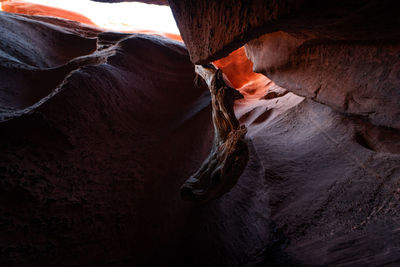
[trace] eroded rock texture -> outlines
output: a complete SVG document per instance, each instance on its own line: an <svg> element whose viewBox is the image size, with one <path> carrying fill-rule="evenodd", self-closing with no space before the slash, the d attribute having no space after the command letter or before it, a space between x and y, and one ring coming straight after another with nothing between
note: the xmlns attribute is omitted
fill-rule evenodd
<svg viewBox="0 0 400 267"><path fill-rule="evenodd" d="M265 174L269 213L275 241L271 243L255 258L251 260L251 264L276 265L288 264L312 266L338 265L342 266L379 265L398 265L400 261L399 229L400 223L399 195L400 185L400 134L399 129L400 104L399 53L400 43L399 20L396 1L180 1L170 0L169 2L193 62L197 64L212 61L245 44L246 53L252 62L254 70L265 75L276 84L268 85L269 90L261 100L246 99L237 103L235 109L239 121L248 127L247 137L252 144ZM290 262L279 262L282 257Z"/></svg>
<svg viewBox="0 0 400 267"><path fill-rule="evenodd" d="M254 70L264 74L278 85L298 94L316 100L344 113L360 116L377 125L399 129L400 103L399 77L400 19L396 12L398 5L396 1L313 1L253 1L249 3L241 0L235 4L225 1L177 1L171 0L170 3L182 35L194 63L205 63L228 53L247 42L245 46L247 54L254 65ZM263 33L269 33L250 41Z"/></svg>
<svg viewBox="0 0 400 267"><path fill-rule="evenodd" d="M193 86L194 68L183 45L167 38L103 32L64 20L0 13L1 57L0 188L0 265L70 266L74 265L197 266L245 263L265 247L269 237L268 206L256 204L267 197L257 188L264 188L265 184L254 150L250 150L250 163L235 188L221 199L204 205L195 205L181 201L179 190L184 180L196 170L210 151L213 135L209 92L207 88ZM253 214L260 214L255 222Z"/></svg>
<svg viewBox="0 0 400 267"><path fill-rule="evenodd" d="M359 0L341 1L331 0L325 1L303 0L291 0L277 1L271 0L237 1L230 0L222 1L215 0L207 1L200 1L192 0L188 1L168 0L173 12L182 36L188 48L192 61L197 64L203 64L226 55L247 42L263 34L280 31L298 34L309 34L314 37L343 40L368 40L399 39L398 25L400 20L397 14L397 0Z"/></svg>
<svg viewBox="0 0 400 267"><path fill-rule="evenodd" d="M254 71L263 73L281 86L295 93L312 99L342 112L363 117L374 124L400 130L400 42L368 41L351 41L317 40L310 37L300 37L282 32L278 32L265 35L245 45L247 54L254 64Z"/></svg>
<svg viewBox="0 0 400 267"><path fill-rule="evenodd" d="M0 265L41 265L216 266L353 266L399 265L400 260L400 136L398 122L398 19L395 1L169 1L189 51L180 43L160 37L105 32L68 21L51 18L0 14L1 35L0 142ZM213 131L208 88L193 86L194 68L191 62L207 62L228 54L244 44L255 70L269 77L247 75L261 80L256 86L233 79L230 83L246 97L235 102L234 110L239 123L247 127L246 141L249 149L249 161L235 187L219 199L202 204L185 203L180 198L179 187L201 164L211 150ZM225 65L228 80L236 72ZM221 66L231 60L220 60Z"/></svg>

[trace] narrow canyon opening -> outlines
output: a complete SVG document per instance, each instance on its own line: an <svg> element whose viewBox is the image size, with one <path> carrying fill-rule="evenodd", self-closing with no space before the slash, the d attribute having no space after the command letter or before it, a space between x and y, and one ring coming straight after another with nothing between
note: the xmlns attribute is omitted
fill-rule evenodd
<svg viewBox="0 0 400 267"><path fill-rule="evenodd" d="M400 119L400 21L395 0L304 1L160 0L120 1L116 0L78 1L34 0L30 1L2 0L0 15L0 265L9 266L103 266L355 266L398 265L400 261Z"/></svg>
<svg viewBox="0 0 400 267"><path fill-rule="evenodd" d="M197 74L206 81L216 80L212 82L207 82L207 86L210 90L212 102L212 113L214 128L214 139L210 154L199 168L184 184L181 190L183 199L195 201L207 201L220 197L231 189L237 182L248 162L248 150L245 139L247 128L236 119L235 112L239 114L241 109L245 109L253 102L261 100L266 94L269 87L273 86L273 82L261 74L254 73L252 63L247 57L243 46L225 57L213 62L212 68L218 67L208 74L211 69L196 65ZM121 4L99 3L89 1L69 2L41 0L34 0L29 2L17 0L2 1L1 7L3 11L14 13L30 15L49 16L72 20L90 26L99 27L103 31L114 31L128 33L142 33L167 37L175 40L183 41L177 33L178 29L172 20L172 13L166 6L152 5L137 3ZM32 96L29 103L34 103L47 94L49 89L37 96ZM61 83L63 72L60 77L50 84L52 88ZM98 43L97 50L105 48ZM88 62L81 65L92 63L93 59ZM99 57L95 60L105 61Z"/></svg>

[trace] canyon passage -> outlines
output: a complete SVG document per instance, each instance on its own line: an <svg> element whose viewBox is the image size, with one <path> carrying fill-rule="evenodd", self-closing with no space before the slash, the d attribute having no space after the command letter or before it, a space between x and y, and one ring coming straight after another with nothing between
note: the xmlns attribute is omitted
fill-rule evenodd
<svg viewBox="0 0 400 267"><path fill-rule="evenodd" d="M397 1L381 0L322 1L302 0L271 1L168 0L143 2L170 7L181 35L146 30L114 31L100 27L83 14L22 1L1 1L0 21L0 266L341 266L398 266L400 261L400 20Z"/></svg>

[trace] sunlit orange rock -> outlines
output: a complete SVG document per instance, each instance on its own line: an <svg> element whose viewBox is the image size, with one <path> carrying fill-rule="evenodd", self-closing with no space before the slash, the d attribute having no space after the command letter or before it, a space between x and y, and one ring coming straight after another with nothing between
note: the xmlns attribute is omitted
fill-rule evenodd
<svg viewBox="0 0 400 267"><path fill-rule="evenodd" d="M253 72L253 64L246 56L243 46L230 54L226 57L213 62L215 65L222 70L226 77L234 88L238 89L245 97L247 99L258 99L264 95L267 89L271 84L271 81L266 77L264 75Z"/></svg>
<svg viewBox="0 0 400 267"><path fill-rule="evenodd" d="M30 15L50 16L68 19L90 25L98 26L88 18L78 13L58 8L37 4L27 2L23 1L5 1L1 3L2 10L7 12L14 13Z"/></svg>
<svg viewBox="0 0 400 267"><path fill-rule="evenodd" d="M10 0L1 2L0 0L2 10L7 12L14 13L30 15L50 16L54 17L63 18L102 28L101 26L96 24L91 20L87 17L83 15L76 12L66 10L54 7L21 1L11 1ZM182 38L179 34L167 33L164 32L141 29L133 29L129 31L120 31L126 33L140 33L156 35L161 36L182 42Z"/></svg>
<svg viewBox="0 0 400 267"><path fill-rule="evenodd" d="M246 55L243 46L233 52L228 56L214 62L217 67L223 70L224 73L233 87L237 89L248 99L260 98L266 93L266 86L271 81L266 77L252 71L253 65ZM51 16L64 18L99 27L88 18L78 13L48 6L21 1L5 1L1 3L3 11L14 13L33 15ZM168 33L143 29L143 30L122 31L128 33L140 33L156 35L165 37L179 41L183 41L179 34Z"/></svg>

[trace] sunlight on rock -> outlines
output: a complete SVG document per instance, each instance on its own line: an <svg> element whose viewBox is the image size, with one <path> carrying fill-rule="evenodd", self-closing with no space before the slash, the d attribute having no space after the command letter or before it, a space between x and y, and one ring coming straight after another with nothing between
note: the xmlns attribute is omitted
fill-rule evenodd
<svg viewBox="0 0 400 267"><path fill-rule="evenodd" d="M3 1L3 10L15 13L23 13L17 10L24 8L29 10L28 14L33 15L48 15L73 19L71 12L82 14L87 20L78 19L78 21L88 24L93 24L106 29L117 31L127 31L131 32L145 29L155 31L178 34L179 33L170 8L166 6L150 5L142 3L105 3L94 2L89 0L40 0L22 1L11 0L7 1ZM49 13L49 7L58 8L69 14L67 17L60 15L60 10L56 13Z"/></svg>

